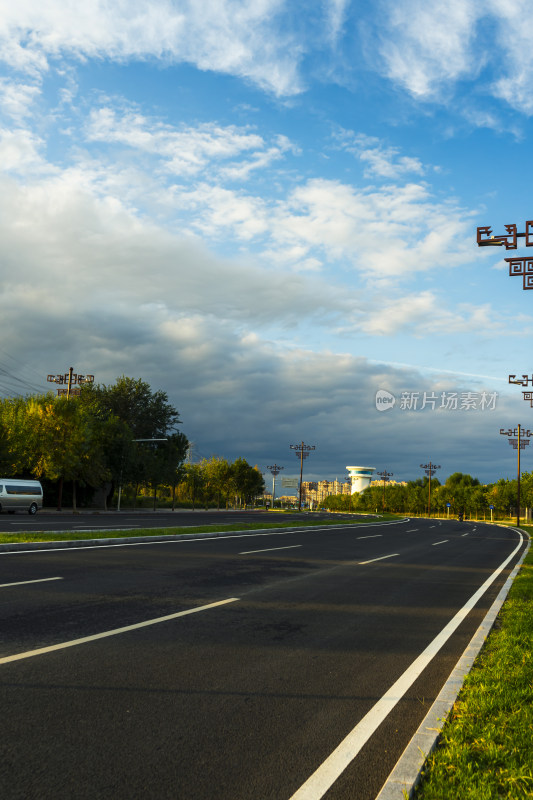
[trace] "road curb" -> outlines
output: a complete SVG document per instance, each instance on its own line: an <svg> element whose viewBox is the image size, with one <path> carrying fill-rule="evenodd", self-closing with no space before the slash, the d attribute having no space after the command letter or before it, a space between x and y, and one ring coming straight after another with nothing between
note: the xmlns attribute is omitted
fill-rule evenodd
<svg viewBox="0 0 533 800"><path fill-rule="evenodd" d="M314 526L301 526L234 531L211 531L203 533L161 535L137 537L119 537L76 540L61 540L41 542L17 542L0 544L0 552L26 552L30 550L45 550L64 549L103 546L118 546L132 544L155 543L161 543L184 540L253 535L263 535L314 530L324 530L320 525ZM364 523L348 523L324 526L327 529L345 528L351 524L359 528L379 524L397 524L407 520L395 520L384 523L379 521Z"/></svg>
<svg viewBox="0 0 533 800"><path fill-rule="evenodd" d="M420 780L425 762L436 746L443 727L451 711L464 682L491 630L511 587L530 548L531 538L527 532L515 527L529 539L522 556L513 569L442 689L422 722L393 769L375 800L404 800L412 797L415 789Z"/></svg>

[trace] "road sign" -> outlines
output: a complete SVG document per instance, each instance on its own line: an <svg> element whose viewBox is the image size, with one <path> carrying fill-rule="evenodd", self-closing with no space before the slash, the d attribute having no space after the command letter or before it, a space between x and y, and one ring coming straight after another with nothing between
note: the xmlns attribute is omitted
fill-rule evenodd
<svg viewBox="0 0 533 800"><path fill-rule="evenodd" d="M298 488L298 479L294 478L282 477L282 487L285 488Z"/></svg>

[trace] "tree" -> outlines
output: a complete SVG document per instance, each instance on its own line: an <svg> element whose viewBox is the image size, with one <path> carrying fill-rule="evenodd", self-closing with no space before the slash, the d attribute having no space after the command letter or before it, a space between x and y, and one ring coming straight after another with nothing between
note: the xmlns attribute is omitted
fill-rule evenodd
<svg viewBox="0 0 533 800"><path fill-rule="evenodd" d="M261 472L255 467L251 467L244 458L238 458L231 466L231 482L235 495L239 497L244 506L255 496L264 492L265 485Z"/></svg>
<svg viewBox="0 0 533 800"><path fill-rule="evenodd" d="M177 428L180 423L178 411L169 403L167 394L161 390L153 392L147 382L123 376L112 385L88 384L82 388L80 401L98 417L117 420L117 425L107 444L107 452L111 478L110 499L117 483L120 487L129 482L150 484L154 489L154 499L158 485L165 483L175 486L177 479L176 472L184 461L188 440ZM167 439L158 446L150 446L149 442L138 442L144 440Z"/></svg>
<svg viewBox="0 0 533 800"><path fill-rule="evenodd" d="M108 421L99 420L77 402L55 397L50 393L9 402L3 406L3 424L8 430L13 472L48 478L60 481L60 492L57 506L61 508L62 480L73 480L74 508L75 506L75 485L77 481L97 486L110 475L105 460L104 446Z"/></svg>
<svg viewBox="0 0 533 800"><path fill-rule="evenodd" d="M180 422L178 412L168 401L168 396L162 389L153 393L148 383L138 379L122 376L112 385L88 384L83 387L81 394L84 404L94 404L102 412L113 415L123 422L127 424L131 431L134 439L145 439L163 438L177 430L177 426Z"/></svg>
<svg viewBox="0 0 533 800"><path fill-rule="evenodd" d="M231 487L232 469L227 460L213 455L210 459L204 459L200 465L203 471L205 486L206 502L216 497L217 501L217 508L220 509L221 497L227 498Z"/></svg>

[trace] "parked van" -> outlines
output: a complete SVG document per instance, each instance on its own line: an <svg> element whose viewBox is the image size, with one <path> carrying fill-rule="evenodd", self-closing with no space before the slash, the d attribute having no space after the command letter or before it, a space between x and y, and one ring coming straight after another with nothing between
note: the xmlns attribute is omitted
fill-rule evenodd
<svg viewBox="0 0 533 800"><path fill-rule="evenodd" d="M32 515L36 514L43 504L43 492L42 487L39 481L30 480L8 479L0 478L0 512L5 511L12 513L19 510L24 511Z"/></svg>

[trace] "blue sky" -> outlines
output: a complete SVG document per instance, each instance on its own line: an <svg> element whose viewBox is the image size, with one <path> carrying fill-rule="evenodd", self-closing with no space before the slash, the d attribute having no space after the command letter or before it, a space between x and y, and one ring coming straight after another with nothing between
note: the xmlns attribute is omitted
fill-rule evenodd
<svg viewBox="0 0 533 800"><path fill-rule="evenodd" d="M105 384L126 373L167 391L199 456L243 456L263 469L274 461L296 474L297 462L288 445L304 440L317 448L305 465L308 479L344 477L346 464L365 464L392 471L399 480L420 476L420 463L440 462L443 477L459 469L487 481L515 474L515 455L498 432L501 426L531 425L533 410L507 381L508 373L533 373L530 357L533 294L507 275L502 248L476 248L476 226L491 225L496 234L515 221L521 230L533 214L528 201L532 163L533 10L522 0L357 3L344 0L304 3L279 1L50 2L3 4L0 26L0 390L4 395L48 388L45 375L74 368ZM386 411L376 410L376 391L391 392L398 402Z"/></svg>

